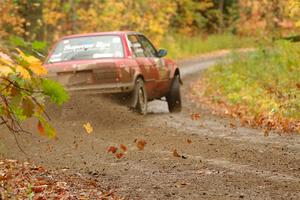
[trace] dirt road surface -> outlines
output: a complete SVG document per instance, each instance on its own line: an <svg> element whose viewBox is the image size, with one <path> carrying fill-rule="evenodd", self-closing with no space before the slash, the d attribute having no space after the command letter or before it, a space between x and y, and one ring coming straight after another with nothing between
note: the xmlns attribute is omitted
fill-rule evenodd
<svg viewBox="0 0 300 200"><path fill-rule="evenodd" d="M116 103L111 99L96 95L80 96L73 96L69 103L65 104L60 112L55 109L49 111L53 119L52 122L58 131L58 140L50 140L37 134L35 124L31 121L24 126L35 133L31 135L18 136L19 143L28 155L21 154L12 136L1 126L0 141L0 157L25 160L29 157L31 162L40 164L50 169L72 174L76 173L84 177L93 177L98 179L105 187L114 189L118 195L133 199L231 199L300 199L300 137L296 135L282 135L272 134L268 137L263 136L262 131L249 128L240 127L236 121L217 117L212 115L208 111L198 108L188 97L190 87L201 74L201 70L215 64L215 59L180 63L184 84L182 88L182 93L184 105L182 113L176 114L168 114L166 102L154 101L149 104L149 114L144 117L129 111L126 107ZM122 159L116 159L113 154L107 152L109 145L118 147L121 143L129 149ZM91 134L87 134L83 128L83 124L90 122L94 129ZM139 150L135 143L140 140L146 140L145 150ZM196 120L190 119L193 113L199 113L200 118ZM175 149L180 157L173 156Z"/></svg>

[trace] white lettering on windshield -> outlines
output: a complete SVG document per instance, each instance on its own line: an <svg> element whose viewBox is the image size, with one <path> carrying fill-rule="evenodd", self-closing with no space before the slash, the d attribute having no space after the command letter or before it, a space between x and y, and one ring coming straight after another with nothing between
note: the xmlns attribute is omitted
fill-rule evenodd
<svg viewBox="0 0 300 200"><path fill-rule="evenodd" d="M63 51L64 52L69 52L71 51L76 52L83 51L91 49L95 49L102 50L108 49L112 46L111 45L110 43L105 43L100 41L95 44L86 44L76 45L72 45L68 44L64 46Z"/></svg>

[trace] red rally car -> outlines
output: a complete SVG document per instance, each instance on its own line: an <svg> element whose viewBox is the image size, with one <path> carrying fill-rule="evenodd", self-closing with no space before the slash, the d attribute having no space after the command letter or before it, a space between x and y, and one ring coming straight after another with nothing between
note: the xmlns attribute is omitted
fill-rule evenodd
<svg viewBox="0 0 300 200"><path fill-rule="evenodd" d="M156 99L166 98L170 112L181 112L180 82L181 83L179 68L174 61L164 58L167 54L167 50L161 49L157 50L147 37L140 33L127 31L121 31L117 32L105 32L67 36L63 38L56 44L46 60L44 65L48 70L49 76L55 79L66 87L68 91L107 93L121 93L131 95L130 107L142 114L147 114L147 102Z"/></svg>

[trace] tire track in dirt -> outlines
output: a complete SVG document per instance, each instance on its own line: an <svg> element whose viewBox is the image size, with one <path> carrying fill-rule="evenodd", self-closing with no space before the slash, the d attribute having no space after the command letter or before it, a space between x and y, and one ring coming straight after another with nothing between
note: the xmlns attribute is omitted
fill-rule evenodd
<svg viewBox="0 0 300 200"><path fill-rule="evenodd" d="M277 173L275 175L272 171L262 170L248 165L244 165L236 163L231 162L227 160L215 159L206 159L198 154L197 156L188 154L184 154L187 158L205 162L209 165L215 166L227 169L227 170L236 171L242 173L248 173L252 174L256 176L259 176L263 178L278 182L287 181L296 183L300 183L300 178L293 176L290 175ZM170 155L173 153L170 151L157 151L157 153L160 153L164 155Z"/></svg>
<svg viewBox="0 0 300 200"><path fill-rule="evenodd" d="M299 136L280 136L272 134L268 137L264 137L260 130L256 130L249 128L239 127L238 123L232 119L219 118L198 107L188 99L189 88L199 76L199 71L209 67L219 61L221 57L217 59L195 60L180 63L184 84L182 89L184 102L183 112L179 114L168 114L166 102L156 101L149 103L149 109L150 113L146 116L141 116L131 112L123 105L115 103L109 98L95 95L75 96L61 109L52 108L50 113L53 118L53 123L58 131L58 140L49 140L36 135L34 140L29 135L19 136L21 144L26 150L32 162L43 165L54 170L60 170L64 173L78 173L82 176L95 178L108 188L113 187L120 195L133 199L279 199L300 199L300 153L299 148L300 140ZM1 130L0 139L0 157L6 157L24 160L28 159L17 148L12 136ZM107 152L109 145L117 146L124 143L129 149L125 157L119 160ZM147 143L144 151L138 151L134 139L144 139ZM84 132L82 125L90 121L95 131L89 135ZM176 148L180 154L185 155L187 159L176 158L171 153ZM201 120L191 120L191 113L200 113ZM24 124L28 129L34 130L35 126L32 122ZM230 122L236 124L236 128L229 127ZM187 138L191 140L191 144L186 143Z"/></svg>

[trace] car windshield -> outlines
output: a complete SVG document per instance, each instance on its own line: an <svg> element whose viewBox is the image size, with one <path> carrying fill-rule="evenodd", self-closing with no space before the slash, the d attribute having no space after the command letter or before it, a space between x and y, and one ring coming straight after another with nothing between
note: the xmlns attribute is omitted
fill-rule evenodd
<svg viewBox="0 0 300 200"><path fill-rule="evenodd" d="M60 62L75 60L100 59L101 58L123 58L124 56L123 48L120 36L114 35L106 35L104 36L90 36L67 39L60 41L54 50L48 61L49 63Z"/></svg>

